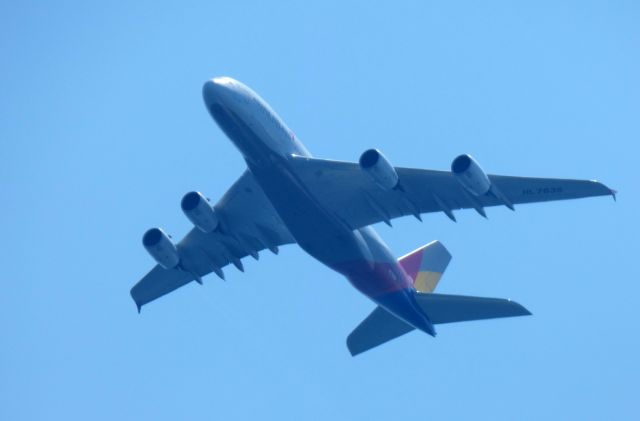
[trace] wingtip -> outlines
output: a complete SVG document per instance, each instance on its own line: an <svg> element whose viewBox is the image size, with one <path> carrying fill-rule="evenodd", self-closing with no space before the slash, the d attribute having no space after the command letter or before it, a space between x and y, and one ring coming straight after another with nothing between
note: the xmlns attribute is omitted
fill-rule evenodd
<svg viewBox="0 0 640 421"><path fill-rule="evenodd" d="M509 299L506 300L509 302L515 307L517 314L513 314L513 316L525 316L534 315L530 311L521 304L513 300Z"/></svg>
<svg viewBox="0 0 640 421"><path fill-rule="evenodd" d="M519 307L520 315L523 316L529 316L533 315L527 308L520 304L516 302L517 306Z"/></svg>
<svg viewBox="0 0 640 421"><path fill-rule="evenodd" d="M612 196L613 200L617 202L617 197L618 191L615 189L609 187L605 184L597 180L588 180L600 187L600 195L608 195Z"/></svg>
<svg viewBox="0 0 640 421"><path fill-rule="evenodd" d="M141 312L141 309L143 305L143 303L141 303L136 299L135 290L135 285L130 291L130 295L136 306L138 314L142 313Z"/></svg>
<svg viewBox="0 0 640 421"><path fill-rule="evenodd" d="M346 345L349 352L352 357L354 357L364 352L364 350L360 349L357 348L351 341L351 335L349 335L346 340Z"/></svg>

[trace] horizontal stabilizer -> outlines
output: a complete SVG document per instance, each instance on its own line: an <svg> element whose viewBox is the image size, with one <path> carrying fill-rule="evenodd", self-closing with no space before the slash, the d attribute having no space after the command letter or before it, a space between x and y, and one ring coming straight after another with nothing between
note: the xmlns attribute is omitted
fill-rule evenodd
<svg viewBox="0 0 640 421"><path fill-rule="evenodd" d="M414 327L397 318L382 307L377 307L373 312L347 337L347 346L352 356L354 356L412 331Z"/></svg>
<svg viewBox="0 0 640 421"><path fill-rule="evenodd" d="M466 321L519 316L532 315L529 311L517 302L506 299L451 295L431 293L424 294L416 293L416 301L422 310L433 324L439 324Z"/></svg>

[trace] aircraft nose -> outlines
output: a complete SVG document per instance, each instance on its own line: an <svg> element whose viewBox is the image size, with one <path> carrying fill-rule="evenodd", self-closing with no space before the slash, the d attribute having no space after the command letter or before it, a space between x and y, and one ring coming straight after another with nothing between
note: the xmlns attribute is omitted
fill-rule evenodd
<svg viewBox="0 0 640 421"><path fill-rule="evenodd" d="M228 96L232 90L233 83L233 79L226 77L218 77L207 81L203 86L203 98L206 105L209 106L216 103L220 103L224 101L226 96Z"/></svg>

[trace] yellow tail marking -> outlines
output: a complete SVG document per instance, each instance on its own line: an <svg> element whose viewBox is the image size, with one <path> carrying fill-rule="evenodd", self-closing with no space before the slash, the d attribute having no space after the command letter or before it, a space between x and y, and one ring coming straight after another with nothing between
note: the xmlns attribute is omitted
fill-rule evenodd
<svg viewBox="0 0 640 421"><path fill-rule="evenodd" d="M418 273L414 283L414 286L418 292L429 293L434 291L442 275L440 272L423 271Z"/></svg>

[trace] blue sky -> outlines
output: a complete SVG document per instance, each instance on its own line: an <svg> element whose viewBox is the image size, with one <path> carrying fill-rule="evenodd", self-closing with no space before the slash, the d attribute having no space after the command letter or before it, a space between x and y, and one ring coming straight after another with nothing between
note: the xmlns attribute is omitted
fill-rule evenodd
<svg viewBox="0 0 640 421"><path fill-rule="evenodd" d="M637 2L425 2L349 3L183 2L90 3L92 2L3 2L0 6L0 161L3 287L0 296L0 418L10 420L53 419L346 419L634 419L637 415L640 272L637 264L640 107L640 8ZM178 206L183 193L196 188L217 199L245 168L241 157L208 116L200 95L204 80L224 74L245 82L266 99L317 157L356 160L364 149L378 146L395 165L445 169L458 153L472 153L490 173L599 179L620 192L618 202L603 198L518 207L516 212L488 208L488 221L469 211L459 213L456 225L440 214L427 215L421 225L410 217L378 230L398 256L438 238L455 256L438 289L442 292L514 298L534 312L534 317L442 326L436 339L415 332L354 359L348 354L344 338L374 307L342 278L292 246L284 247L278 257L265 252L259 262L245 261L246 274L227 268L227 282L208 276L203 287L192 284L138 312L127 291L154 264L140 244L145 229L158 225L179 238L191 228Z"/></svg>

